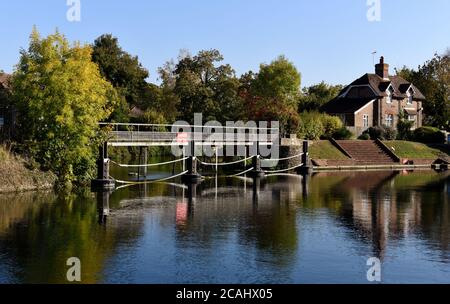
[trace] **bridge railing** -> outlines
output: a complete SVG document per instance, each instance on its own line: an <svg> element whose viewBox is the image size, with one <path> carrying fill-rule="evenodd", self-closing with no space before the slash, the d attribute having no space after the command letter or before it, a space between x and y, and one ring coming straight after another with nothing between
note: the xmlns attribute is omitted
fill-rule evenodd
<svg viewBox="0 0 450 304"><path fill-rule="evenodd" d="M279 139L278 132L278 128L264 128L242 127L221 127L223 133L216 133L218 127L204 126L195 126L160 124L138 124L116 123L101 123L100 126L105 129L108 129L109 137L108 141L117 142L155 142L168 143L177 142L181 144L189 142L193 140L196 141L207 142L211 139L218 143L217 138L222 139L224 143L233 142L233 143L242 142L271 142ZM173 127L179 128L185 130L189 130L186 132L174 132ZM214 138L210 136L214 133Z"/></svg>

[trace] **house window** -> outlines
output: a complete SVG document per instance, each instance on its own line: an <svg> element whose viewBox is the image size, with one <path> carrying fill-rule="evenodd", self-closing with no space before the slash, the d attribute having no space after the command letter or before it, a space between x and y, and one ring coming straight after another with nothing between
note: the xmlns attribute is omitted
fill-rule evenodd
<svg viewBox="0 0 450 304"><path fill-rule="evenodd" d="M408 115L408 120L412 122L415 122L416 118L416 116L414 115Z"/></svg>
<svg viewBox="0 0 450 304"><path fill-rule="evenodd" d="M369 127L369 115L365 114L364 116L363 114L363 125L366 129L367 128Z"/></svg>
<svg viewBox="0 0 450 304"><path fill-rule="evenodd" d="M387 95L386 102L389 104L391 104L393 100L393 92L392 88L389 88L387 91Z"/></svg>
<svg viewBox="0 0 450 304"><path fill-rule="evenodd" d="M409 91L408 89L407 96L407 103L408 105L412 105L413 103L413 92L411 88Z"/></svg>
<svg viewBox="0 0 450 304"><path fill-rule="evenodd" d="M391 127L393 126L394 120L394 116L391 114L387 115L386 116L386 120L385 122L386 126Z"/></svg>

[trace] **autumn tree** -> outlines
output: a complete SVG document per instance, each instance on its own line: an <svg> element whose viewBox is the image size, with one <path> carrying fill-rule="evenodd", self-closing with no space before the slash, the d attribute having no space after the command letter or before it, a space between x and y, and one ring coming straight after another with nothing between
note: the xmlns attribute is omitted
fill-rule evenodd
<svg viewBox="0 0 450 304"><path fill-rule="evenodd" d="M92 47L75 43L71 44L61 33L57 32L42 39L35 28L31 34L29 49L21 51L21 57L12 78L13 97L20 112L19 119L20 139L27 151L46 169L54 171L65 185L69 185L73 182L84 183L90 180L94 176L97 153L100 140L98 123L110 115L118 101L117 93L109 82L102 77L97 65L91 61L92 53Z"/></svg>

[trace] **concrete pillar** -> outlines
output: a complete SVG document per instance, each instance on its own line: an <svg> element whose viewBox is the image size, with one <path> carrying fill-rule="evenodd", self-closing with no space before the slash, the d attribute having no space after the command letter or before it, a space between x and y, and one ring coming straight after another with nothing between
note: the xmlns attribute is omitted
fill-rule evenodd
<svg viewBox="0 0 450 304"><path fill-rule="evenodd" d="M103 144L103 145L99 147L99 156L97 162L97 178L91 182L91 186L96 189L112 189L116 186L114 180L110 178L109 169L108 146L107 142Z"/></svg>
<svg viewBox="0 0 450 304"><path fill-rule="evenodd" d="M252 160L252 165L253 169L251 172L251 176L254 177L263 177L265 174L261 167L261 158L259 154L259 144L260 143L256 142L253 144L255 145L254 150L254 154Z"/></svg>
<svg viewBox="0 0 450 304"><path fill-rule="evenodd" d="M182 179L183 183L190 184L197 184L201 182L202 178L202 176L198 173L197 168L198 159L195 156L195 143L191 141L190 146L190 151L191 151L190 155L186 161L185 161L187 173L186 174L182 176Z"/></svg>

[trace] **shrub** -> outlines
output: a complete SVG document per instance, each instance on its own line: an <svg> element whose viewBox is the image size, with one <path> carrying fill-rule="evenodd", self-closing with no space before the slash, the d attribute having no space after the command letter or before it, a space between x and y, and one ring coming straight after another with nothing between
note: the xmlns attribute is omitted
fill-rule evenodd
<svg viewBox="0 0 450 304"><path fill-rule="evenodd" d="M370 139L375 140L379 139L380 140L395 140L397 137L397 131L393 128L389 127L385 127L375 126L377 127L372 127L370 128L365 132L364 133L369 135Z"/></svg>
<svg viewBox="0 0 450 304"><path fill-rule="evenodd" d="M437 143L441 144L446 142L445 134L438 129L433 127L422 127L417 129L414 132L414 140L419 142L426 143Z"/></svg>
<svg viewBox="0 0 450 304"><path fill-rule="evenodd" d="M406 115L404 114L400 114L399 116L399 120L397 126L398 133L397 138L399 140L408 140L412 139L413 135L411 130L414 124L414 122L406 119Z"/></svg>
<svg viewBox="0 0 450 304"><path fill-rule="evenodd" d="M339 140L345 140L350 139L353 137L353 133L350 131L345 127L341 127L341 128L334 132L332 136L334 139Z"/></svg>
<svg viewBox="0 0 450 304"><path fill-rule="evenodd" d="M325 130L323 136L327 138L333 137L333 135L344 127L342 122L341 119L335 116L331 116L324 114L323 113L321 119Z"/></svg>
<svg viewBox="0 0 450 304"><path fill-rule="evenodd" d="M343 124L341 120L337 117L321 113L315 112L304 112L300 114L299 133L300 138L304 138L310 140L317 140L321 138L329 138L333 137L336 132L343 128Z"/></svg>
<svg viewBox="0 0 450 304"><path fill-rule="evenodd" d="M300 114L299 137L309 140L318 140L325 132L325 128L320 118L320 114L312 112L305 112Z"/></svg>
<svg viewBox="0 0 450 304"><path fill-rule="evenodd" d="M383 130L383 136L385 140L395 140L397 137L397 130L393 129L395 128L388 127L384 127Z"/></svg>
<svg viewBox="0 0 450 304"><path fill-rule="evenodd" d="M370 140L371 138L369 134L368 133L364 133L357 139L362 140Z"/></svg>
<svg viewBox="0 0 450 304"><path fill-rule="evenodd" d="M374 140L378 139L382 140L386 139L384 137L384 130L382 127L376 126L377 127L372 127L367 130L366 133L369 135L370 139Z"/></svg>

